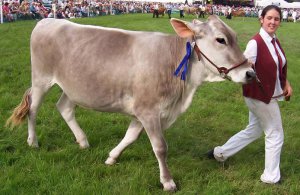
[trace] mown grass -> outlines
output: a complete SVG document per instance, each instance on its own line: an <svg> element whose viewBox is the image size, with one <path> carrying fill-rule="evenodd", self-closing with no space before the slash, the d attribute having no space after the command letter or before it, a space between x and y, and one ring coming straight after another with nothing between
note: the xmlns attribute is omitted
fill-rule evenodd
<svg viewBox="0 0 300 195"><path fill-rule="evenodd" d="M56 109L55 104L59 97L61 92L58 87L54 87L45 99L39 113L37 121L37 132L41 148L34 149L27 146L27 123L13 131L4 127L5 121L10 115L13 108L19 103L24 92L30 85L30 55L29 46L30 34L37 21L18 21L18 22L0 25L0 167L0 194L164 194L160 186L158 165L151 148L148 138L144 133L137 142L125 151L115 166L108 167L103 164L110 150L121 140L130 121L128 117L118 114L100 113L79 108L76 111L77 120L86 133L91 145L90 149L80 150L71 132ZM216 145L222 144L232 135L245 127L248 120L248 111L244 103L241 93L241 86L227 81L220 83L208 83L202 86L196 93L191 107L175 123L165 134L169 146L168 159L169 166L179 190L176 194L298 194L300 190L299 180L300 176L300 136L299 87L298 83L300 69L299 64L300 42L298 38L300 30L300 24L283 23L277 34L287 54L289 69L288 73L290 82L295 90L290 102L280 102L285 133L285 142L282 153L281 168L283 181L282 185L265 185L260 182L259 178L264 166L264 140L261 138L230 159L223 165L203 157L204 153ZM93 18L75 19L77 23L115 27L133 30L156 31L168 33L174 33L167 18L152 19L152 15L134 15L110 16ZM237 32L241 49L245 49L246 43L259 29L259 24L255 18L235 18L231 20L223 20ZM190 21L194 18L187 15L186 20ZM150 41L149 47L153 46Z"/></svg>

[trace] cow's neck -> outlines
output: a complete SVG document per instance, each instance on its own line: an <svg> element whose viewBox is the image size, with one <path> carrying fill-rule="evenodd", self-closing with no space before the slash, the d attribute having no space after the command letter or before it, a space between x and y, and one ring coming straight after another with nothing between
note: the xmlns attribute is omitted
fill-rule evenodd
<svg viewBox="0 0 300 195"><path fill-rule="evenodd" d="M197 56L193 51L193 53L190 59L189 65L189 69L187 79L185 83L184 88L182 92L182 101L181 112L184 112L190 105L192 101L193 96L197 89L202 83L205 79L205 75L204 66L201 61L200 63Z"/></svg>

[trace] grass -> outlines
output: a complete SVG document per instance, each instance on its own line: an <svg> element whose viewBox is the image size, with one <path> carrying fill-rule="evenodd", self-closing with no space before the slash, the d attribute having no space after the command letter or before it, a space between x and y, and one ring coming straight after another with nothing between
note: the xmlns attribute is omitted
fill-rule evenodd
<svg viewBox="0 0 300 195"><path fill-rule="evenodd" d="M19 129L11 130L4 128L5 121L10 115L13 108L19 103L24 92L30 85L30 55L29 46L30 34L37 21L20 21L0 25L0 168L0 194L168 194L162 191L159 181L159 173L157 161L153 154L149 141L145 133L129 148L124 152L115 166L105 166L104 162L109 152L121 140L124 135L130 120L126 115L101 113L79 108L76 111L77 120L87 135L91 145L90 149L80 150L71 132L56 109L55 104L60 95L60 89L56 86L49 92L39 112L37 123L37 131L40 148L34 149L27 146L27 124L22 125ZM300 30L299 24L289 23L283 23L278 32L278 36L286 52L289 67L288 76L294 90L294 95L289 102L280 102L285 133L285 141L281 159L282 185L275 186L262 184L259 179L264 167L264 140L261 138L230 159L223 165L203 157L204 153L213 147L224 143L228 138L246 126L248 119L248 111L244 103L241 93L241 86L227 81L220 83L208 83L202 86L196 93L191 107L175 123L165 134L169 146L168 159L168 164L179 190L176 194L298 194L300 190L299 180L300 176L300 134L299 130L300 122L298 75L300 71L299 63L300 42L298 38ZM136 15L109 16L93 18L75 19L77 23L115 27L133 30L156 31L168 33L174 33L167 18L152 19L152 15L134 14ZM245 49L246 43L259 30L259 24L255 18L235 18L231 20L223 20L237 32L241 49ZM194 18L187 15L186 20L190 21Z"/></svg>

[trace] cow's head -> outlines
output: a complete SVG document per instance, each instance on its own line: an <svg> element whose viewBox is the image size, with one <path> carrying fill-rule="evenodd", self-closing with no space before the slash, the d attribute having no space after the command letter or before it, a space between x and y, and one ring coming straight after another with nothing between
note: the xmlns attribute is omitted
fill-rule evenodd
<svg viewBox="0 0 300 195"><path fill-rule="evenodd" d="M255 77L255 73L251 67L251 65L246 59L239 47L237 43L237 37L235 32L228 26L216 16L210 16L207 22L202 22L198 20L194 20L192 23L176 19L171 19L171 23L175 31L180 37L189 39L194 40L198 47L202 53L198 52L200 59L200 63L204 63L208 70L209 70L206 76L206 81L217 81L224 80L224 74L220 74L220 70L218 67L225 70L226 76L235 82L245 83L250 81ZM241 65L233 69L231 68L241 63ZM228 73L226 70L230 70Z"/></svg>

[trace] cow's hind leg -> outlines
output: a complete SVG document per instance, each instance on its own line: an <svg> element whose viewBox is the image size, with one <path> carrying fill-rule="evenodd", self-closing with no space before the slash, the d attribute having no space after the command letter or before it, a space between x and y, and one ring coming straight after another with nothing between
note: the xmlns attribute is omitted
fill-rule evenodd
<svg viewBox="0 0 300 195"><path fill-rule="evenodd" d="M117 159L127 147L135 141L139 136L143 129L143 127L141 123L135 119L133 119L130 124L124 138L122 140L109 154L109 156L105 162L105 164L110 165L116 164L115 163Z"/></svg>
<svg viewBox="0 0 300 195"><path fill-rule="evenodd" d="M30 108L28 116L28 137L27 141L28 145L34 147L38 147L38 142L35 129L36 123L36 119L37 113L44 96L46 93L50 88L50 86L34 86L34 84L31 88L30 95Z"/></svg>
<svg viewBox="0 0 300 195"><path fill-rule="evenodd" d="M167 144L164 138L163 133L161 128L160 119L158 116L153 116L151 117L148 113L146 117L141 120L147 134L149 138L154 152L159 164L160 174L160 181L163 185L165 191L176 191L176 185L174 182L170 172L167 166L166 159L167 161Z"/></svg>
<svg viewBox="0 0 300 195"><path fill-rule="evenodd" d="M85 134L79 126L75 118L75 109L76 105L70 101L70 100L64 92L57 103L57 107L62 116L75 136L76 140L79 144L81 148L88 148L89 146L89 144Z"/></svg>

